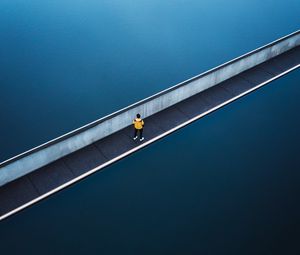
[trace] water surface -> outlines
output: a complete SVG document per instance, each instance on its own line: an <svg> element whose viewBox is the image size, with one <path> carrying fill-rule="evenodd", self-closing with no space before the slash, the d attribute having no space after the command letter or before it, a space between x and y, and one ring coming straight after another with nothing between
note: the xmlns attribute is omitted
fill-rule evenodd
<svg viewBox="0 0 300 255"><path fill-rule="evenodd" d="M0 33L1 42L0 53L0 116L1 120L0 161L8 158L63 134L184 80L216 66L298 29L300 23L299 12L300 4L298 0L280 1L269 0L265 1L253 0L249 1L227 0L200 1L192 0L161 1L157 0L147 1L119 0L108 1L58 0L50 1L24 0L0 0Z"/></svg>
<svg viewBox="0 0 300 255"><path fill-rule="evenodd" d="M237 101L92 176L0 223L0 241L2 254L237 254L299 254L299 194L299 148L300 137L299 96L300 72L296 71ZM293 31L299 29L299 1L92 1L33 1L2 0L0 4L0 17L1 45L0 49L1 119L1 159L6 158L152 94Z"/></svg>

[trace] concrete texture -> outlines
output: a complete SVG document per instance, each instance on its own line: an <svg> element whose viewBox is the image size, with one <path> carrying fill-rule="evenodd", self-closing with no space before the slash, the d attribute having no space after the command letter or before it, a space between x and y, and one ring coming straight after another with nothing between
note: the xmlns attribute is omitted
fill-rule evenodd
<svg viewBox="0 0 300 255"><path fill-rule="evenodd" d="M65 157L64 158L64 162L67 167L72 171L75 176L78 176L89 170L94 168L104 163L107 159L97 148L94 144L92 144Z"/></svg>
<svg viewBox="0 0 300 255"><path fill-rule="evenodd" d="M269 61L239 74L219 84L218 86L212 87L174 105L155 114L145 118L145 128L144 132L145 140L142 142L132 140L133 134L133 130L132 126L126 127L97 141L50 164L28 174L16 180L6 184L0 188L0 219L15 209L25 205L34 199L38 199L47 193L73 180L77 181L87 175L91 174L92 169L101 167L125 156L124 153L132 153L135 148L140 149L141 145L145 144L149 141L153 142L171 130L175 130L181 125L201 114L205 114L212 109L219 106L234 98L239 96L262 83L288 70L292 67L298 66L300 62L300 46L298 48L283 54Z"/></svg>

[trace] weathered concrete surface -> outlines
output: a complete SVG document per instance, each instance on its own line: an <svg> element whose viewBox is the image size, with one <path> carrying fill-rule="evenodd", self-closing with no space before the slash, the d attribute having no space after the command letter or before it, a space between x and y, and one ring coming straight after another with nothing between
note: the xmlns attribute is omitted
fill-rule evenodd
<svg viewBox="0 0 300 255"><path fill-rule="evenodd" d="M133 132L132 127L127 127L102 139L99 140L84 148L70 154L50 164L28 174L1 187L0 188L0 220L17 211L63 188L63 185L69 185L127 155L126 153L131 153L143 147L176 130L189 121L193 121L212 110L225 104L247 93L261 84L282 74L294 67L299 66L300 60L300 46L273 59L237 75L221 83L217 86L212 87L176 104L145 119L146 127L144 133L146 138L144 142L132 141Z"/></svg>
<svg viewBox="0 0 300 255"><path fill-rule="evenodd" d="M0 186L5 184L44 166L58 159L87 146L120 130L130 125L133 117L137 113L141 113L143 117L148 117L203 91L258 65L300 45L300 30L292 34L222 65L182 83L159 93L153 96L92 123L82 128L34 149L5 162L0 165ZM258 73L256 79L263 79L258 77Z"/></svg>

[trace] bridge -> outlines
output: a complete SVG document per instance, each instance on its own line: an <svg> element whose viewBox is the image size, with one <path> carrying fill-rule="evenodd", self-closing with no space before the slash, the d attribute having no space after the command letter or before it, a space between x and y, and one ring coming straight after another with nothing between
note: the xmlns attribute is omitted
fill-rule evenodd
<svg viewBox="0 0 300 255"><path fill-rule="evenodd" d="M91 123L21 154L0 163L0 221L45 198L65 188L160 139L220 108L246 95L300 67L300 31L295 32L194 77ZM137 113L141 114L145 121L144 142L133 140L132 120Z"/></svg>

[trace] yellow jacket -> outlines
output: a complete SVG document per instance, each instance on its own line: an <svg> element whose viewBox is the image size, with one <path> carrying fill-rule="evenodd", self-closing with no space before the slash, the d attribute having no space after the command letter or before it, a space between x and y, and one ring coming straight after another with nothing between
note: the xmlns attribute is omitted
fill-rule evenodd
<svg viewBox="0 0 300 255"><path fill-rule="evenodd" d="M142 129L144 125L144 121L140 118L137 118L133 120L133 122L135 129Z"/></svg>

